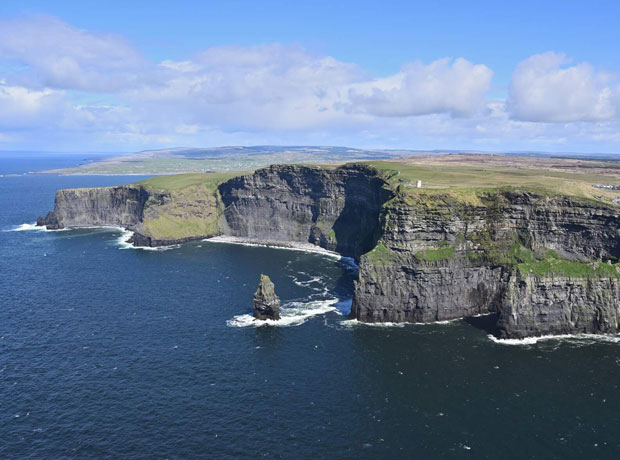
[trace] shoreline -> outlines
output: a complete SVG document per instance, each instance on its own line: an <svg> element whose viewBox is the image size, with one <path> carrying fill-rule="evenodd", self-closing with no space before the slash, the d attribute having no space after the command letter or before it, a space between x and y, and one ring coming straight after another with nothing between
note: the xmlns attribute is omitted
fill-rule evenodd
<svg viewBox="0 0 620 460"><path fill-rule="evenodd" d="M309 243L289 242L262 240L256 240L247 238L228 236L216 236L201 240L205 242L233 244L255 247L263 247L296 251L310 253L315 253L343 261L353 266L356 270L359 268L354 259Z"/></svg>

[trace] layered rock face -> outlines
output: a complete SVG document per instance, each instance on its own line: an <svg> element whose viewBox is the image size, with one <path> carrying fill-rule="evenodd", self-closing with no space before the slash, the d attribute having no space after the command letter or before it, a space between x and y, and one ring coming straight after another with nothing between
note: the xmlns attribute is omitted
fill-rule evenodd
<svg viewBox="0 0 620 460"><path fill-rule="evenodd" d="M58 229L68 227L80 227L113 225L131 228L141 222L145 204L150 196L141 185L126 185L124 186L58 190L55 197L54 210L48 213L44 218L40 217L37 221L37 225L46 226L50 229Z"/></svg>
<svg viewBox="0 0 620 460"><path fill-rule="evenodd" d="M575 256L590 260L620 258L619 210L596 202L575 199L568 197L547 197L525 192L508 191L502 194L502 200L505 204L501 223L497 227L499 233L520 234L533 249L552 249L569 256Z"/></svg>
<svg viewBox="0 0 620 460"><path fill-rule="evenodd" d="M420 262L412 257L405 257L388 264L363 261L360 266L359 280L356 284L351 316L363 322L417 322L424 323L449 320L497 312L501 304L503 271L501 267L472 267L461 261Z"/></svg>
<svg viewBox="0 0 620 460"><path fill-rule="evenodd" d="M224 232L230 235L264 241L312 243L327 249L336 251L344 255L358 257L372 248L378 238L379 216L383 203L394 195L375 169L360 165L330 169L301 166L273 166L257 171L253 174L232 179L220 185L219 190L224 207L225 227Z"/></svg>
<svg viewBox="0 0 620 460"><path fill-rule="evenodd" d="M280 298L276 295L274 284L267 275L261 274L257 291L254 295L253 300L253 315L256 319L263 320L280 320Z"/></svg>
<svg viewBox="0 0 620 460"><path fill-rule="evenodd" d="M589 279L558 276L539 277L532 275L522 275L515 273L508 281L503 299L501 313L498 324L501 337L522 338L531 336L585 333L615 333L619 331L620 317L620 280L608 278Z"/></svg>
<svg viewBox="0 0 620 460"><path fill-rule="evenodd" d="M573 261L617 260L620 247L618 210L604 205L563 197L548 197L519 191L498 191L479 196L469 204L437 193L397 199L385 205L382 215L382 233L377 247L361 258L359 280L356 284L351 316L362 321L371 322L396 321L427 322L453 319L495 312L499 314L498 329L502 337L513 337L574 332L617 332L620 301L618 294L618 280L615 276L573 277L521 276L513 261L507 260L505 255L509 247L516 244L532 251L553 249L563 256Z"/></svg>

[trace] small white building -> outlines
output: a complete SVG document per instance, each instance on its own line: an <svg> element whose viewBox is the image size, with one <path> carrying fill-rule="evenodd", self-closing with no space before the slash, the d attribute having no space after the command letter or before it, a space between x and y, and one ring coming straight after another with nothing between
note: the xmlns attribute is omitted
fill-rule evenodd
<svg viewBox="0 0 620 460"><path fill-rule="evenodd" d="M422 186L422 182L421 180L417 180L416 184L416 188L421 188Z"/></svg>

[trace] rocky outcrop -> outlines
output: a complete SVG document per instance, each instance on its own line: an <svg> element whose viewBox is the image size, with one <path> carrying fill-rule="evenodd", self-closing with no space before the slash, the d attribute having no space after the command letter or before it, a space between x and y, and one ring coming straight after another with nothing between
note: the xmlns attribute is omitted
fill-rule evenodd
<svg viewBox="0 0 620 460"><path fill-rule="evenodd" d="M254 295L253 300L253 314L256 319L263 320L280 320L280 299L275 293L275 288L273 283L267 275L261 274L257 291Z"/></svg>

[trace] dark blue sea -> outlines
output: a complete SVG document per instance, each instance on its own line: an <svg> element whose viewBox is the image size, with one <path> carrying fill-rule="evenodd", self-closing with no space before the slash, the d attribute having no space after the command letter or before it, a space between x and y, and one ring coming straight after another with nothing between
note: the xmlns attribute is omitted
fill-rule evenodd
<svg viewBox="0 0 620 460"><path fill-rule="evenodd" d="M0 158L0 459L469 459L620 459L620 345L616 337L551 340L520 344L496 343L487 336L484 317L474 322L457 321L445 324L378 327L347 322L355 272L349 263L321 255L294 251L205 242L198 242L159 252L125 248L122 229L98 229L51 232L28 230L37 217L52 208L55 189L129 183L141 178L134 176L89 176L23 175L26 171L76 165L80 157ZM286 326L255 326L247 319L260 273L269 273L283 302Z"/></svg>

